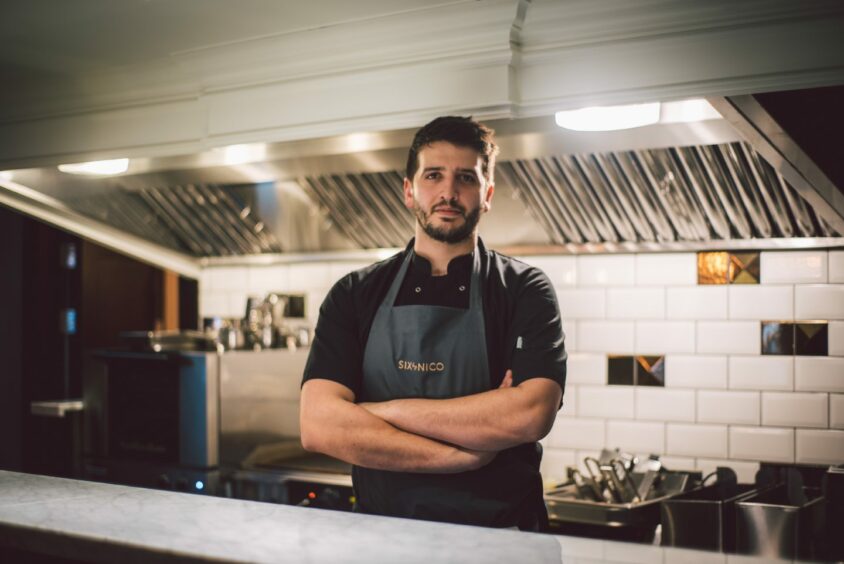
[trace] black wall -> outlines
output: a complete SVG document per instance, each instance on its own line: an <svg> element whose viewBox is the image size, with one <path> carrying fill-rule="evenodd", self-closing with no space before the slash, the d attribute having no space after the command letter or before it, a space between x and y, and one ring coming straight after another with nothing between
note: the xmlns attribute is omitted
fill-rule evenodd
<svg viewBox="0 0 844 564"><path fill-rule="evenodd" d="M22 470L22 408L23 404L22 387L22 297L23 274L22 270L23 250L23 231L24 221L22 217L0 206L0 468L8 470Z"/></svg>

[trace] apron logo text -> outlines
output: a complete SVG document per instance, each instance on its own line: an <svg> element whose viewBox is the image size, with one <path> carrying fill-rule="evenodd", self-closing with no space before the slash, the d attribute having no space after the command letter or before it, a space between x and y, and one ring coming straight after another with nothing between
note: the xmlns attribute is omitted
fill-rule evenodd
<svg viewBox="0 0 844 564"><path fill-rule="evenodd" d="M443 362L413 362L405 360L398 360L398 370L404 370L422 372L440 372L444 371L445 367Z"/></svg>

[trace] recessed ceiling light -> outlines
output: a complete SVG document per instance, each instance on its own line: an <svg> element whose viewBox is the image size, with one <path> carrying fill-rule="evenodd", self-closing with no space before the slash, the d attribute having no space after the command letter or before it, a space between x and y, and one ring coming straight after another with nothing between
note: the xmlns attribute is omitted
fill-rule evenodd
<svg viewBox="0 0 844 564"><path fill-rule="evenodd" d="M723 119L720 114L706 99L691 99L679 101L662 103L660 123L672 123L697 122L715 119Z"/></svg>
<svg viewBox="0 0 844 564"><path fill-rule="evenodd" d="M223 165L235 165L263 161L266 157L267 147L265 143L254 143L250 144L242 144L232 145L215 149L222 152L222 157Z"/></svg>
<svg viewBox="0 0 844 564"><path fill-rule="evenodd" d="M582 108L577 110L563 111L555 113L555 120L558 126L577 131L608 131L634 128L657 123L660 118L660 102L612 106L599 106Z"/></svg>
<svg viewBox="0 0 844 564"><path fill-rule="evenodd" d="M129 158L120 158L116 159L67 164L62 164L57 167L60 171L71 174L90 175L115 175L123 173L128 170Z"/></svg>

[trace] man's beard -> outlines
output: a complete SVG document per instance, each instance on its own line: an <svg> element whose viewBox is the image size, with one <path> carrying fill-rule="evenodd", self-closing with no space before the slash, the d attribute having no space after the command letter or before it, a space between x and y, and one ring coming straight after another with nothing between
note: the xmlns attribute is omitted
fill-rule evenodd
<svg viewBox="0 0 844 564"><path fill-rule="evenodd" d="M465 209L455 202L445 203L441 203L433 207L431 213L427 213L422 209L417 200L415 208L415 213L417 221L427 235L437 241L449 244L457 244L465 241L472 236L480 220L481 209L478 207L467 213ZM443 207L445 206L459 211L464 220L462 225L452 228L447 225L442 227L435 227L430 220L430 216L435 212L438 207Z"/></svg>

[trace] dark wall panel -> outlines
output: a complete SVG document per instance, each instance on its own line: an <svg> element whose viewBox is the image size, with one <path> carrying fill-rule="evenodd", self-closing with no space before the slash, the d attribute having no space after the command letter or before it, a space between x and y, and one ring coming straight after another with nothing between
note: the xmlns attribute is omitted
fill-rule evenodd
<svg viewBox="0 0 844 564"><path fill-rule="evenodd" d="M23 246L23 217L0 206L0 391L0 468L10 470L22 470L22 431L23 417L21 333L22 329L22 307L21 296L23 280L22 268Z"/></svg>

